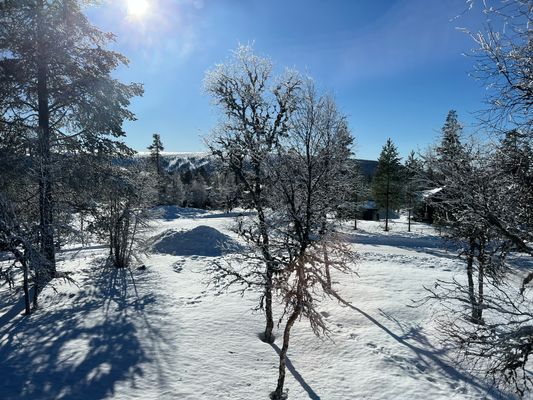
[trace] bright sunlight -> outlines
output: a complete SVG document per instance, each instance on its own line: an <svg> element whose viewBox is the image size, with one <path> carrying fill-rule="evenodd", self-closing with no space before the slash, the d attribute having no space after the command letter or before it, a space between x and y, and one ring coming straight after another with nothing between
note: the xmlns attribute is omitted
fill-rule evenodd
<svg viewBox="0 0 533 400"><path fill-rule="evenodd" d="M128 15L131 17L139 19L140 18L144 17L147 13L150 7L149 1L147 0L127 0L127 7Z"/></svg>

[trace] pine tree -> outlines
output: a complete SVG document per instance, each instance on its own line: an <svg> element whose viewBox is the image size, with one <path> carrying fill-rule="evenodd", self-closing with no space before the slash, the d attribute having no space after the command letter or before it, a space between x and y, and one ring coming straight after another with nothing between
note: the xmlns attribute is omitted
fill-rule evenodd
<svg viewBox="0 0 533 400"><path fill-rule="evenodd" d="M30 152L35 179L38 183L40 244L41 250L48 263L47 280L56 276L55 259L55 233L54 214L60 211L56 204L55 190L59 180L66 154L128 152L128 148L121 142L112 139L124 136L121 123L125 120L134 120L134 115L127 109L131 97L142 94L142 87L137 84L123 84L111 76L112 71L121 64L127 64L127 59L119 53L104 48L115 37L111 34L102 32L92 25L83 14L80 0L26 0L3 2L0 12L0 82L0 93L3 97L3 103L10 111L0 117L9 124L24 121L25 126L37 134L30 141Z"/></svg>
<svg viewBox="0 0 533 400"><path fill-rule="evenodd" d="M396 208L401 205L402 197L402 176L401 172L402 166L400 162L401 159L397 149L390 138L383 147L378 162L377 171L372 184L372 189L375 200L381 206L385 208L386 217L385 218L385 231L389 230L388 226L390 209Z"/></svg>

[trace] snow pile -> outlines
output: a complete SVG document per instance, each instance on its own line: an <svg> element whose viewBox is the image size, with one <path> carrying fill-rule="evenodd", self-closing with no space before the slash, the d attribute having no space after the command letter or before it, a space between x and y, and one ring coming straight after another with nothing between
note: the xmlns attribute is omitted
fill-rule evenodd
<svg viewBox="0 0 533 400"><path fill-rule="evenodd" d="M190 230L186 231L167 230L158 235L153 238L152 251L162 253L178 256L196 256L217 257L227 253L237 252L242 250L241 246L233 239L214 228L205 225L201 225Z"/></svg>
<svg viewBox="0 0 533 400"><path fill-rule="evenodd" d="M206 210L188 207L181 207L174 205L168 205L166 206L162 206L155 208L155 212L156 216L162 219L169 221L181 218L194 218L208 213L208 211Z"/></svg>

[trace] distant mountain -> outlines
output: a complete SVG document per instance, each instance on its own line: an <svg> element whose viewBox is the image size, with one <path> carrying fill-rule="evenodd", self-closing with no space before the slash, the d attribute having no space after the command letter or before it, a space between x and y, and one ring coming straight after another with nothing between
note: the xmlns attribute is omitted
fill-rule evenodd
<svg viewBox="0 0 533 400"><path fill-rule="evenodd" d="M211 175L216 169L217 161L207 152L162 152L161 157L162 167L167 170L170 174L184 174L188 172L194 173L201 169L204 174ZM367 178L371 179L374 175L377 168L378 162L374 160L367 160L353 159L353 162L357 163L361 171ZM151 154L148 152L138 152L135 157L141 159L148 158Z"/></svg>
<svg viewBox="0 0 533 400"><path fill-rule="evenodd" d="M208 174L212 173L215 169L216 162L208 152L161 152L161 160L162 166L169 174L177 174L175 173L183 174L187 172L194 172L202 168ZM135 155L136 158L142 159L150 157L150 152L140 152Z"/></svg>

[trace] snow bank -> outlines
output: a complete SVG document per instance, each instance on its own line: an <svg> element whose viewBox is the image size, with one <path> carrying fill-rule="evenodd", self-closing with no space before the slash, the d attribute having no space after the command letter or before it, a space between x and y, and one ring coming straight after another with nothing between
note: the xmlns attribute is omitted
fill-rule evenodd
<svg viewBox="0 0 533 400"><path fill-rule="evenodd" d="M237 252L243 249L236 241L212 227L202 225L187 231L166 230L153 238L152 251L179 256L190 256L194 255L198 256L217 257L227 253Z"/></svg>

